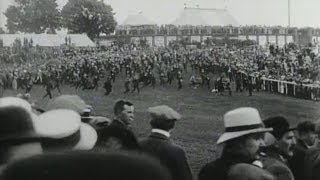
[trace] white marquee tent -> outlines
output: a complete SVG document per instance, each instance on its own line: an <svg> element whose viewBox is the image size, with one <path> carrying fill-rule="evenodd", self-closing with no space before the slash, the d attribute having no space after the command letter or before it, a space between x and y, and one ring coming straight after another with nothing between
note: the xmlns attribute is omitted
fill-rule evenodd
<svg viewBox="0 0 320 180"><path fill-rule="evenodd" d="M65 38L69 39L69 36L71 41L71 45L77 47L94 47L96 46L94 42L85 34L68 34L64 35L58 34L0 34L0 39L3 41L3 45L6 47L12 46L15 40L19 38L22 43L24 39L28 39L30 42L31 38L34 46L38 45L44 47L57 47L62 45L66 43Z"/></svg>
<svg viewBox="0 0 320 180"><path fill-rule="evenodd" d="M174 20L171 24L181 26L187 25L196 26L228 26L230 25L235 26L239 26L239 24L233 16L225 9L217 9L197 8L184 8L184 9L178 18Z"/></svg>

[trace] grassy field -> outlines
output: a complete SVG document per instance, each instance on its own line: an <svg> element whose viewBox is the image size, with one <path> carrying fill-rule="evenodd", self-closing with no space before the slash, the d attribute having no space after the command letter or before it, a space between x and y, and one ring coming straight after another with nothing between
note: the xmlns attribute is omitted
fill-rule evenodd
<svg viewBox="0 0 320 180"><path fill-rule="evenodd" d="M213 160L219 155L221 148L215 144L219 136L223 131L223 122L222 117L225 112L234 108L245 106L255 107L260 111L262 118L277 115L284 115L289 119L290 123L294 125L301 121L308 120L316 120L320 119L319 102L307 101L264 92L254 93L252 97L248 97L248 93L234 93L232 97L226 96L219 96L201 88L195 89L189 88L185 83L182 90L178 91L176 81L171 86L151 88L150 87L142 88L140 94L134 93L123 94L124 88L122 80L114 83L113 92L108 96L104 96L104 89L101 88L97 91L88 90L84 91L75 89L68 86L62 88L63 94L76 94L83 98L86 102L94 107L94 114L98 115L102 115L113 118L112 108L115 101L121 98L127 99L133 102L135 106L136 116L133 125L136 134L139 138L147 136L150 131L149 120L150 118L146 111L148 107L164 104L168 105L175 109L182 114L183 118L176 125L176 127L172 133L172 137L175 143L183 147L186 151L190 165L196 177L201 167L208 162ZM34 101L43 106L47 103L48 99L40 100L45 93L44 87L35 86L30 93ZM15 95L20 91L5 91L4 96ZM56 97L58 94L56 90L53 93Z"/></svg>

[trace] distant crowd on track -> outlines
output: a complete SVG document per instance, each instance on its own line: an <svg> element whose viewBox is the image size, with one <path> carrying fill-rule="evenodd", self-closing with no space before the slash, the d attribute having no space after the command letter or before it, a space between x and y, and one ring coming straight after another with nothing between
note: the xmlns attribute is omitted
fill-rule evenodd
<svg viewBox="0 0 320 180"><path fill-rule="evenodd" d="M262 79L267 79L297 83L296 91L302 92L296 97L312 99L308 97L312 91L315 100L320 96L319 84L320 60L313 46L300 48L291 43L283 48L272 45L265 47L255 45L249 46L215 46L189 49L183 48L143 48L130 44L121 46L113 44L109 47L87 48L74 48L70 47L52 48L30 47L18 49L13 47L2 50L0 55L2 63L0 84L3 88L24 89L27 94L31 92L33 84L42 84L46 90L45 96L52 98L51 90L56 89L61 93L60 86L65 84L86 90L99 88L100 85L106 90L105 95L109 95L112 91L114 82L118 79L122 78L121 73L125 74L123 93L134 92L140 92L141 87L171 86L173 82L178 90L186 86L194 88L201 86L213 92L219 92L228 91L230 95L232 91L240 91L247 90L251 96L253 90L265 90L267 85L263 84ZM315 88L299 88L303 84L311 85ZM231 84L235 84L235 89L232 89Z"/></svg>

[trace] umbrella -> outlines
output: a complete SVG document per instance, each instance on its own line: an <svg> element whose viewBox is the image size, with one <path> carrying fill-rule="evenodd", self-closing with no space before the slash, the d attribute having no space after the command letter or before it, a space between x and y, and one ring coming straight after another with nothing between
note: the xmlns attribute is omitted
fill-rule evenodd
<svg viewBox="0 0 320 180"><path fill-rule="evenodd" d="M91 106L87 105L83 99L76 95L61 95L49 101L46 107L47 110L60 109L66 109L73 110L79 113L80 114L82 114L84 109L91 108Z"/></svg>

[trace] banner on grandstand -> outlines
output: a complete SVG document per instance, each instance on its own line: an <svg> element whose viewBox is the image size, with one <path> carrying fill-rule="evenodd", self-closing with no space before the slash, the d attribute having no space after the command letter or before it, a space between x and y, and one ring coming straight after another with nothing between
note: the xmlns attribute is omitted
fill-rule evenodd
<svg viewBox="0 0 320 180"><path fill-rule="evenodd" d="M259 45L264 46L267 44L267 40L266 36L259 36Z"/></svg>
<svg viewBox="0 0 320 180"><path fill-rule="evenodd" d="M248 39L253 41L257 41L257 36L248 36Z"/></svg>
<svg viewBox="0 0 320 180"><path fill-rule="evenodd" d="M175 36L167 36L167 42L168 44L173 41L176 41L177 39L177 37Z"/></svg>
<svg viewBox="0 0 320 180"><path fill-rule="evenodd" d="M206 39L211 39L213 37L211 36L203 36L203 41L208 40Z"/></svg>
<svg viewBox="0 0 320 180"><path fill-rule="evenodd" d="M294 36L287 36L287 43L293 43L294 42L293 37Z"/></svg>
<svg viewBox="0 0 320 180"><path fill-rule="evenodd" d="M269 40L269 43L272 44L276 44L276 36L268 36Z"/></svg>
<svg viewBox="0 0 320 180"><path fill-rule="evenodd" d="M315 36L312 36L312 42L317 43L319 42L319 37Z"/></svg>
<svg viewBox="0 0 320 180"><path fill-rule="evenodd" d="M162 36L155 36L155 46L162 47L160 46L164 47L165 46L164 37Z"/></svg>
<svg viewBox="0 0 320 180"><path fill-rule="evenodd" d="M192 41L199 42L201 41L200 36L191 36L191 41L194 42Z"/></svg>
<svg viewBox="0 0 320 180"><path fill-rule="evenodd" d="M140 42L140 37L131 37L131 42L135 44L139 44Z"/></svg>
<svg viewBox="0 0 320 180"><path fill-rule="evenodd" d="M244 36L242 35L238 37L238 39L243 41L247 40L247 36Z"/></svg>
<svg viewBox="0 0 320 180"><path fill-rule="evenodd" d="M152 45L152 39L154 39L150 36L148 36L147 38L146 36L146 41L149 46L151 47Z"/></svg>
<svg viewBox="0 0 320 180"><path fill-rule="evenodd" d="M286 43L285 40L285 36L280 35L279 37L278 35L278 45L279 47L283 47Z"/></svg>

